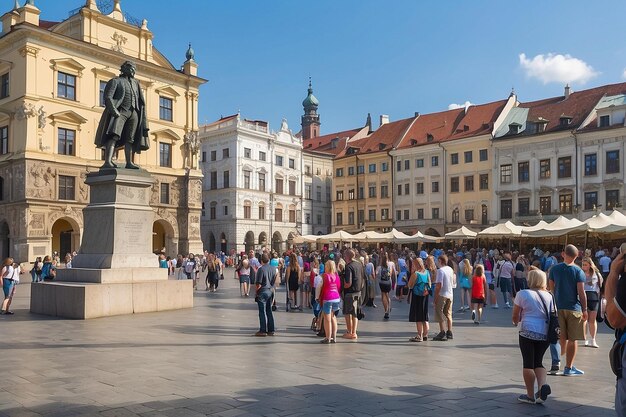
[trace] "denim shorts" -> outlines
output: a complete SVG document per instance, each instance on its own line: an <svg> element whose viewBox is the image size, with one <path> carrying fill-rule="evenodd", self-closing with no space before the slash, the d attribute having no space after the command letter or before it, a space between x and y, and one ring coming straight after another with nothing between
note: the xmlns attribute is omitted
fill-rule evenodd
<svg viewBox="0 0 626 417"><path fill-rule="evenodd" d="M15 280L3 279L3 290L5 298L7 298L10 296L15 285Z"/></svg>
<svg viewBox="0 0 626 417"><path fill-rule="evenodd" d="M323 306L323 312L328 315L332 312L339 311L340 309L340 302L338 301L334 302L330 302L324 301Z"/></svg>

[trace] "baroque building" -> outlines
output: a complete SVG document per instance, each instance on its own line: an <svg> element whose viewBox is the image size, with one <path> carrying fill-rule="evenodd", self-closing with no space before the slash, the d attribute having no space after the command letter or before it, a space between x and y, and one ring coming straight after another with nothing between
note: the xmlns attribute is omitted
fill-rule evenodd
<svg viewBox="0 0 626 417"><path fill-rule="evenodd" d="M156 252L165 248L167 255L202 250L200 234L201 198L201 173L197 168L196 154L198 149L197 130L198 88L206 81L197 76L197 65L190 45L182 68L175 68L153 45L154 34L148 29L147 21L136 21L122 12L120 1L116 0L110 11L100 11L94 0L88 0L61 23L40 19L41 10L30 0L22 7L16 0L15 7L2 16L2 33L0 37L0 151L0 256L12 256L21 263L56 251L62 254L79 249L83 227L82 210L89 201L89 188L83 183L87 173L98 170L102 163L102 151L94 146L94 137L103 109L103 90L108 80L118 75L121 63L129 59L136 63L137 74L146 102L150 149L136 156L135 162L150 172L155 180L150 201L155 214L153 229L153 247Z"/></svg>

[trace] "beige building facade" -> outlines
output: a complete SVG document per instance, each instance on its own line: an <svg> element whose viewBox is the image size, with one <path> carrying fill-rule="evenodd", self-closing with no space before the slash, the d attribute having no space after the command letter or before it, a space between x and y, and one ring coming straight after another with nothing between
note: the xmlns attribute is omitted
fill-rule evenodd
<svg viewBox="0 0 626 417"><path fill-rule="evenodd" d="M190 251L200 251L201 173L197 168L197 125L198 89L205 81L197 76L197 66L190 46L182 70L176 69L152 44L154 35L148 28L145 19L139 26L127 22L117 0L110 14L101 14L94 0L88 0L75 14L61 22L50 22L39 18L43 11L31 4L9 11L2 17L3 29L0 39L0 77L2 84L0 99L0 256L10 255L21 262L32 261L36 257L79 250L83 228L82 210L89 201L89 188L83 183L87 173L97 171L102 164L102 151L94 146L95 132L104 108L102 94L107 81L118 75L121 63L130 59L137 65L137 74L146 102L150 149L136 156L135 162L150 172L155 180L150 201L155 213L152 245L155 251L165 248L167 255Z"/></svg>

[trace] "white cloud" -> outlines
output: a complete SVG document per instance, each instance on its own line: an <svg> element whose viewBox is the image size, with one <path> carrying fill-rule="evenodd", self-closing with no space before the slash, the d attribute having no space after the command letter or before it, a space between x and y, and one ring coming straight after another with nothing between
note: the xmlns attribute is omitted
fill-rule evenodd
<svg viewBox="0 0 626 417"><path fill-rule="evenodd" d="M590 65L583 61L567 54L563 55L550 53L545 55L539 54L529 60L523 52L519 56L520 64L528 77L540 79L544 84L555 82L562 84L569 83L584 84L591 79L599 75Z"/></svg>
<svg viewBox="0 0 626 417"><path fill-rule="evenodd" d="M453 103L448 106L448 110L452 110L460 108L466 108L470 106L475 105L469 101L467 101L463 104L459 104Z"/></svg>

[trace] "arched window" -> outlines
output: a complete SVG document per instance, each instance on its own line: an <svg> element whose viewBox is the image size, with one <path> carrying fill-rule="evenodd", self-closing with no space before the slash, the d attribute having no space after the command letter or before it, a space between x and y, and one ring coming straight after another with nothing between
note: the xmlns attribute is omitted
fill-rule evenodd
<svg viewBox="0 0 626 417"><path fill-rule="evenodd" d="M249 200L245 200L247 201L244 201L244 219L251 219L251 203Z"/></svg>
<svg viewBox="0 0 626 417"><path fill-rule="evenodd" d="M452 223L459 223L459 209L457 208L455 208L452 213Z"/></svg>

